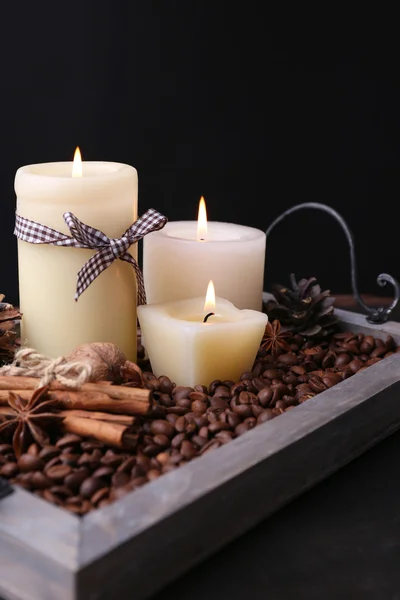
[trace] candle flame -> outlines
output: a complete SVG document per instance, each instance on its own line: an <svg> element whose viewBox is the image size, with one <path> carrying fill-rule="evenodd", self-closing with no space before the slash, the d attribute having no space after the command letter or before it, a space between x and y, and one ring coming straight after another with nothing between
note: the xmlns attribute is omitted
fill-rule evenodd
<svg viewBox="0 0 400 600"><path fill-rule="evenodd" d="M78 146L75 151L72 169L72 177L75 178L82 177L82 159L80 149Z"/></svg>
<svg viewBox="0 0 400 600"><path fill-rule="evenodd" d="M202 196L199 203L198 217L197 232L197 237L198 241L204 241L207 236L207 214L205 201L203 196Z"/></svg>
<svg viewBox="0 0 400 600"><path fill-rule="evenodd" d="M210 280L207 290L204 308L204 312L206 313L215 312L216 301L215 300L215 290L214 285L212 280Z"/></svg>

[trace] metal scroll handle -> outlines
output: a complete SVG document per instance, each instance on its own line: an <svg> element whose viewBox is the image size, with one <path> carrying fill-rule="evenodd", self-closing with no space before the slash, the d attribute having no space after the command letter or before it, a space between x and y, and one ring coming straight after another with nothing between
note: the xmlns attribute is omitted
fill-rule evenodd
<svg viewBox="0 0 400 600"><path fill-rule="evenodd" d="M268 238L272 231L283 219L297 211L304 209L309 209L320 210L329 214L340 224L346 236L349 245L351 268L351 281L353 294L358 303L368 315L366 320L371 323L381 324L386 322L399 301L400 293L400 286L396 279L390 275L385 273L380 274L377 279L378 285L382 287L389 283L393 286L394 292L394 299L389 307L377 307L373 308L366 305L363 301L358 291L357 282L356 262L354 237L346 222L341 215L332 208L324 204L311 202L297 204L284 212L273 221L266 231L266 237Z"/></svg>

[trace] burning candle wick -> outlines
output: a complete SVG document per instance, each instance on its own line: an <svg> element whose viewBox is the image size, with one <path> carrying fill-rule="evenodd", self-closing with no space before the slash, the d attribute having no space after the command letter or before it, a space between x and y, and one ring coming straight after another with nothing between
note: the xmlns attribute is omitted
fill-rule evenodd
<svg viewBox="0 0 400 600"><path fill-rule="evenodd" d="M206 323L209 317L213 316L216 314L212 312L208 313L204 318L203 323Z"/></svg>

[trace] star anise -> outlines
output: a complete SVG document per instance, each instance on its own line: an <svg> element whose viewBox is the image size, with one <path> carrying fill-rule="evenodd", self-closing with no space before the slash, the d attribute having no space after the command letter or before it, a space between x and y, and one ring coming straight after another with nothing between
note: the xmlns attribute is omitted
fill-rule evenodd
<svg viewBox="0 0 400 600"><path fill-rule="evenodd" d="M9 393L8 406L0 408L0 434L5 433L13 434L12 441L14 452L17 458L24 452L32 441L35 441L38 445L43 446L50 442L49 435L49 428L60 423L64 419L56 412L50 412L51 408L55 405L56 401L45 399L48 390L48 386L36 390L28 402L24 401L19 395L12 392Z"/></svg>
<svg viewBox="0 0 400 600"><path fill-rule="evenodd" d="M261 343L261 347L268 353L275 354L280 350L290 351L290 347L284 338L288 338L293 335L289 332L281 331L281 323L277 319L272 322L267 323L264 335Z"/></svg>

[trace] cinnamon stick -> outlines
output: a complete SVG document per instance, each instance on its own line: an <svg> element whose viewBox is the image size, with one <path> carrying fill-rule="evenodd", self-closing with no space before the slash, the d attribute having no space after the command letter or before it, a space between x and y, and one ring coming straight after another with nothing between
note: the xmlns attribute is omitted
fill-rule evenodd
<svg viewBox="0 0 400 600"><path fill-rule="evenodd" d="M146 414L150 406L150 400L146 403L141 400L137 401L135 398L121 400L113 398L102 392L71 391L67 390L62 390L58 391L49 391L49 397L57 401L56 407L67 410L79 409L93 411L109 412L114 414L135 415L142 415ZM136 388L129 388L138 391L149 391L147 390L139 390Z"/></svg>
<svg viewBox="0 0 400 600"><path fill-rule="evenodd" d="M103 412L82 410L67 410L65 411L60 411L59 415L66 417L75 417L84 418L107 422L120 424L128 427L133 425L135 422L134 416L113 414ZM2 410L0 407L0 415L2 414Z"/></svg>
<svg viewBox="0 0 400 600"><path fill-rule="evenodd" d="M50 391L49 396L59 402L59 407L67 409L81 409L132 415L142 415L146 414L150 406L152 396L151 391L147 389L113 385L109 382L89 383L84 384L77 390L71 390L56 381L52 381L49 387ZM18 394L24 399L29 399L30 395L26 393L37 388L38 378L15 376L0 376L0 404L7 403L8 391L13 391Z"/></svg>
<svg viewBox="0 0 400 600"><path fill-rule="evenodd" d="M137 442L137 436L130 433L127 427L116 423L112 423L85 418L70 416L66 416L62 423L62 427L65 432L75 434L84 437L91 437L107 445L127 448L136 446Z"/></svg>

